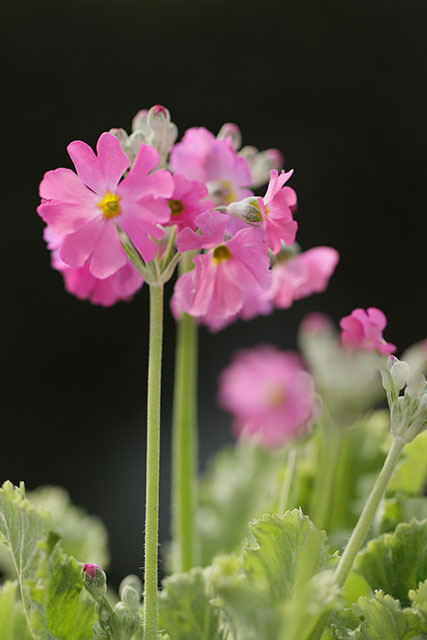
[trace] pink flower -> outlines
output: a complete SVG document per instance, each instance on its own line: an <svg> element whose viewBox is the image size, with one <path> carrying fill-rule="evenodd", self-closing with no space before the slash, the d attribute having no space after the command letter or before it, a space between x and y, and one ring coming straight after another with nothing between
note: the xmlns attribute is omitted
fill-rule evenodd
<svg viewBox="0 0 427 640"><path fill-rule="evenodd" d="M218 139L204 127L188 129L181 142L173 147L170 157L170 164L174 173L181 173L191 180L197 180L206 184L209 190L209 197L218 205L228 204L252 195L252 191L247 188L252 182L249 166L245 158L239 156L233 147L231 137L224 139Z"/></svg>
<svg viewBox="0 0 427 640"><path fill-rule="evenodd" d="M170 212L170 218L166 225L172 225L176 224L179 230L188 227L195 229L195 218L201 213L213 209L215 205L207 199L208 193L207 187L201 182L194 180L189 180L181 174L176 174L173 176L174 186L174 190L171 197L168 201Z"/></svg>
<svg viewBox="0 0 427 640"><path fill-rule="evenodd" d="M382 336L382 332L386 326L387 322L385 315L381 310L371 307L366 310L359 308L355 309L350 315L341 319L340 326L342 329L341 340L344 347L349 349L356 348L367 351L372 351L376 350L385 355L393 353L396 349L395 345L386 342Z"/></svg>
<svg viewBox="0 0 427 640"><path fill-rule="evenodd" d="M252 227L240 230L231 239L223 239L230 216L215 212L206 212L197 216L196 223L201 235L186 227L179 235L177 243L179 252L194 249L207 249L207 253L195 257L193 261L195 265L194 270L181 276L175 285L175 306L180 309L196 317L202 318L205 323L214 327L221 323L225 319L238 313L243 305L246 291L258 286L267 289L270 279L269 262L263 241L263 235L260 229Z"/></svg>
<svg viewBox="0 0 427 640"><path fill-rule="evenodd" d="M128 262L116 272L107 278L101 279L97 278L90 273L88 260L82 267L70 267L60 258L59 251L63 237L55 233L48 225L44 231L44 237L52 254L51 261L52 267L62 273L66 290L81 300L88 300L92 303L107 307L112 305L119 301L129 301L136 292L142 287L144 280L132 265Z"/></svg>
<svg viewBox="0 0 427 640"><path fill-rule="evenodd" d="M274 254L278 254L282 248L282 239L288 247L294 242L298 226L296 221L293 220L292 213L296 206L297 199L294 189L284 185L291 176L294 171L284 172L283 170L279 176L277 169L270 172L270 181L264 198L258 197L256 201L261 214L266 236L266 240L267 246L271 249Z"/></svg>
<svg viewBox="0 0 427 640"><path fill-rule="evenodd" d="M291 352L282 352L272 346L261 345L255 348L238 352L231 363L220 376L219 400L221 405L234 415L234 430L237 435L254 436L267 448L278 448L291 438L296 436L312 422L316 414L317 402L311 378L304 369L298 355Z"/></svg>
<svg viewBox="0 0 427 640"><path fill-rule="evenodd" d="M327 287L331 276L334 271L339 258L338 252L334 248L321 246L313 248L274 266L272 272L272 283L268 294L278 308L289 308L294 301L308 296L314 293L323 292Z"/></svg>
<svg viewBox="0 0 427 640"><path fill-rule="evenodd" d="M157 252L157 245L153 238L161 239L164 232L158 225L168 221L170 210L165 199L173 193L173 183L171 175L164 169L150 173L159 162L158 152L151 146L142 144L132 168L124 179L119 182L129 165L129 160L121 148L118 139L109 133L103 133L97 142L97 156L88 145L80 141L72 142L67 149L78 173L62 168L46 173L40 185L41 204L38 208L38 212L45 222L57 233L64 236L60 249L60 257L68 266L81 267L89 260L89 270L93 276L103 279L110 276L126 265L127 258L120 241L117 225L126 232L146 262L152 261Z"/></svg>

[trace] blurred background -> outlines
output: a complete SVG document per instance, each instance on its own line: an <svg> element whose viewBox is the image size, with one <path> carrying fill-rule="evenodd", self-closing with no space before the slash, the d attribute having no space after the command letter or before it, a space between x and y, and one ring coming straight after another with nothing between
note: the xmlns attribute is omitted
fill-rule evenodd
<svg viewBox="0 0 427 640"><path fill-rule="evenodd" d="M2 342L3 384L0 480L24 481L30 490L41 484L63 484L74 501L101 517L109 529L113 561L108 575L113 583L142 566L145 457L145 416L148 292L144 288L132 302L105 309L77 300L65 292L60 274L52 269L42 237L43 224L36 213L39 183L45 170L71 165L65 146L76 138L94 145L100 133L113 127L129 128L137 110L158 103L167 105L181 134L190 126L203 125L216 133L224 122L237 122L245 144L282 149L286 168L296 170L290 184L298 191L298 241L304 249L323 244L337 248L342 257L326 293L296 303L290 310L232 326L215 335L200 330L200 465L203 469L209 456L232 438L229 417L216 406L217 377L236 349L269 341L284 349L295 348L298 324L307 311L327 312L336 322L356 307L380 306L389 319L385 337L402 349L427 336L425 286L426 117L427 3L412 0L240 2L190 0L154 2L91 0L19 2L4 7L2 37L6 55L2 78L2 142L6 167L2 187L3 236L2 241ZM165 323L164 379L162 432L161 541L169 538L170 442L175 326L167 307Z"/></svg>

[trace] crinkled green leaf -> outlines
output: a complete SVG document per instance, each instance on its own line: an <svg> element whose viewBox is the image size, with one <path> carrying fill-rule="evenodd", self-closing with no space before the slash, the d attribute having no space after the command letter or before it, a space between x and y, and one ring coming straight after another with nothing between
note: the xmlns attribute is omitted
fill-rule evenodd
<svg viewBox="0 0 427 640"><path fill-rule="evenodd" d="M281 516L267 515L250 525L250 539L244 547L240 559L234 556L217 560L213 579L216 591L222 604L230 633L233 640L308 640L322 617L330 611L333 606L338 606L337 597L338 593L332 583L332 574L328 570L333 561L328 553L325 533L318 531L307 517L298 509Z"/></svg>
<svg viewBox="0 0 427 640"><path fill-rule="evenodd" d="M33 640L29 630L22 603L20 596L18 582L6 581L0 589L0 640Z"/></svg>
<svg viewBox="0 0 427 640"><path fill-rule="evenodd" d="M420 522L413 519L410 524L404 523L399 524L393 534L385 534L369 542L366 548L357 555L354 566L354 570L364 576L372 589L379 589L399 600L404 607L409 604L408 593L410 589L416 589L419 583L427 579L427 521Z"/></svg>
<svg viewBox="0 0 427 640"><path fill-rule="evenodd" d="M414 612L422 618L425 623L427 623L427 580L419 584L417 590L409 590L409 598L412 604L412 608Z"/></svg>
<svg viewBox="0 0 427 640"><path fill-rule="evenodd" d="M212 601L212 596L209 592L209 574L211 570L195 568L188 573L176 574L163 581L163 587L159 594L159 628L162 632L166 632L171 640L189 640L193 639L202 640L220 640L224 637L220 631L219 611Z"/></svg>
<svg viewBox="0 0 427 640"><path fill-rule="evenodd" d="M385 595L382 591L379 591L374 598L370 599L362 596L353 607L354 612L362 621L360 626L354 637L360 640L408 640L425 638L426 626L408 609L401 609L400 603L389 595Z"/></svg>
<svg viewBox="0 0 427 640"><path fill-rule="evenodd" d="M11 553L20 585L22 601L32 635L35 640L90 640L93 636L92 625L96 618L94 603L85 593L80 565L72 558L67 557L57 545L59 535L55 530L49 514L37 509L26 499L23 485L17 488L7 481L0 490L0 532Z"/></svg>

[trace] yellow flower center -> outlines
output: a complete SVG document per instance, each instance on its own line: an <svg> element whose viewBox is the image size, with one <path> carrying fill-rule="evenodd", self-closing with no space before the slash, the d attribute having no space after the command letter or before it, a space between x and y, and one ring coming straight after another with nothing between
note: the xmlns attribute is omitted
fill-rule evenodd
<svg viewBox="0 0 427 640"><path fill-rule="evenodd" d="M168 202L169 207L171 210L171 214L174 215L178 215L183 211L184 207L183 203L181 200L171 199Z"/></svg>
<svg viewBox="0 0 427 640"><path fill-rule="evenodd" d="M218 265L221 261L228 260L233 256L225 244L219 245L214 249L213 254L213 262Z"/></svg>
<svg viewBox="0 0 427 640"><path fill-rule="evenodd" d="M229 204L232 202L236 201L237 197L236 193L233 189L232 184L228 181L221 181L220 185L221 187L222 201L223 199L224 204Z"/></svg>
<svg viewBox="0 0 427 640"><path fill-rule="evenodd" d="M256 208L259 213L259 221L263 220L262 219L262 215L259 204L257 199L255 199L249 202L254 207ZM264 211L266 216L268 215L268 207L264 207Z"/></svg>
<svg viewBox="0 0 427 640"><path fill-rule="evenodd" d="M109 219L113 218L121 213L121 209L119 204L120 196L114 194L108 191L107 191L104 196L96 205L102 210L104 218Z"/></svg>
<svg viewBox="0 0 427 640"><path fill-rule="evenodd" d="M267 390L267 400L268 404L271 408L275 408L280 406L284 404L286 397L285 391L282 388L273 386Z"/></svg>

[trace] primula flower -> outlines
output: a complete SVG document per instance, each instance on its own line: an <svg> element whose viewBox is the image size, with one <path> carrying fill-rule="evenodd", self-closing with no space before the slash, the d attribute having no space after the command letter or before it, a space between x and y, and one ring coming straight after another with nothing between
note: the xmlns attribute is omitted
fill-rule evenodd
<svg viewBox="0 0 427 640"><path fill-rule="evenodd" d="M293 220L292 214L297 202L296 193L292 188L284 185L291 176L293 171L285 172L283 170L279 176L277 169L270 172L270 180L265 197L258 197L253 203L258 205L263 224L265 231L267 245L275 255L279 253L282 248L282 240L288 247L294 242L298 226L297 222Z"/></svg>
<svg viewBox="0 0 427 640"><path fill-rule="evenodd" d="M132 265L128 262L116 272L107 278L102 279L96 278L90 273L88 260L82 267L70 267L61 259L58 250L61 244L62 238L47 226L44 231L44 237L49 247L52 251L51 262L53 268L59 271L63 276L66 290L81 300L88 300L92 303L107 307L112 305L119 301L129 301L138 290L142 287L144 280Z"/></svg>
<svg viewBox="0 0 427 640"><path fill-rule="evenodd" d="M239 156L233 147L231 136L224 139L218 139L209 131L203 127L187 129L182 141L173 147L170 157L170 165L174 173L181 173L191 180L197 180L206 184L209 190L209 197L218 205L226 205L232 202L240 200L251 195L252 191L247 188L252 182L249 166L245 158Z"/></svg>
<svg viewBox="0 0 427 640"><path fill-rule="evenodd" d="M40 185L40 194L43 200L37 211L45 222L57 233L64 236L59 252L62 260L71 267L82 267L89 259L89 270L92 275L102 279L110 276L126 265L127 258L120 241L117 225L127 234L146 262L152 261L157 252L157 245L153 238L161 239L164 232L158 225L168 221L170 210L165 199L171 196L173 189L172 177L165 169L149 174L159 163L158 152L151 146L143 144L130 171L120 183L121 178L129 166L129 160L121 148L118 139L109 133L102 133L97 144L97 156L86 143L79 141L72 142L67 149L78 174L69 169L62 168L46 173Z"/></svg>
<svg viewBox="0 0 427 640"><path fill-rule="evenodd" d="M277 308L289 308L294 301L308 296L314 293L319 293L325 291L339 259L339 254L334 248L321 246L310 249L274 266L272 272L272 282L269 292L269 296Z"/></svg>
<svg viewBox="0 0 427 640"><path fill-rule="evenodd" d="M382 333L387 323L386 317L382 311L376 308L371 307L366 310L360 308L356 309L348 316L341 319L340 326L342 329L341 340L344 347L350 349L355 348L367 351L377 351L382 354L387 355L392 353L396 350L396 346L384 340Z"/></svg>
<svg viewBox="0 0 427 640"><path fill-rule="evenodd" d="M166 225L172 225L176 224L179 230L188 227L196 229L195 218L201 213L213 209L215 205L207 199L208 193L207 187L201 182L194 180L189 180L181 174L176 174L173 176L174 186L174 190L171 197L168 201L170 212L170 218Z"/></svg>
<svg viewBox="0 0 427 640"><path fill-rule="evenodd" d="M267 288L270 280L269 260L267 256L261 230L256 228L248 228L240 230L230 239L223 239L230 216L215 212L207 212L199 215L195 220L200 234L186 228L179 234L177 244L179 252L195 249L206 249L207 253L196 256L193 261L195 266L194 270L181 276L176 283L174 306L196 317L202 318L205 323L214 327L224 319L237 314L243 306L245 292L256 286Z"/></svg>
<svg viewBox="0 0 427 640"><path fill-rule="evenodd" d="M279 447L291 438L296 436L314 420L317 413L318 403L311 378L305 370L298 355L290 352L282 352L272 346L261 345L255 348L238 352L231 363L220 376L219 398L220 404L234 415L233 427L236 435L255 436L261 444L268 448Z"/></svg>

